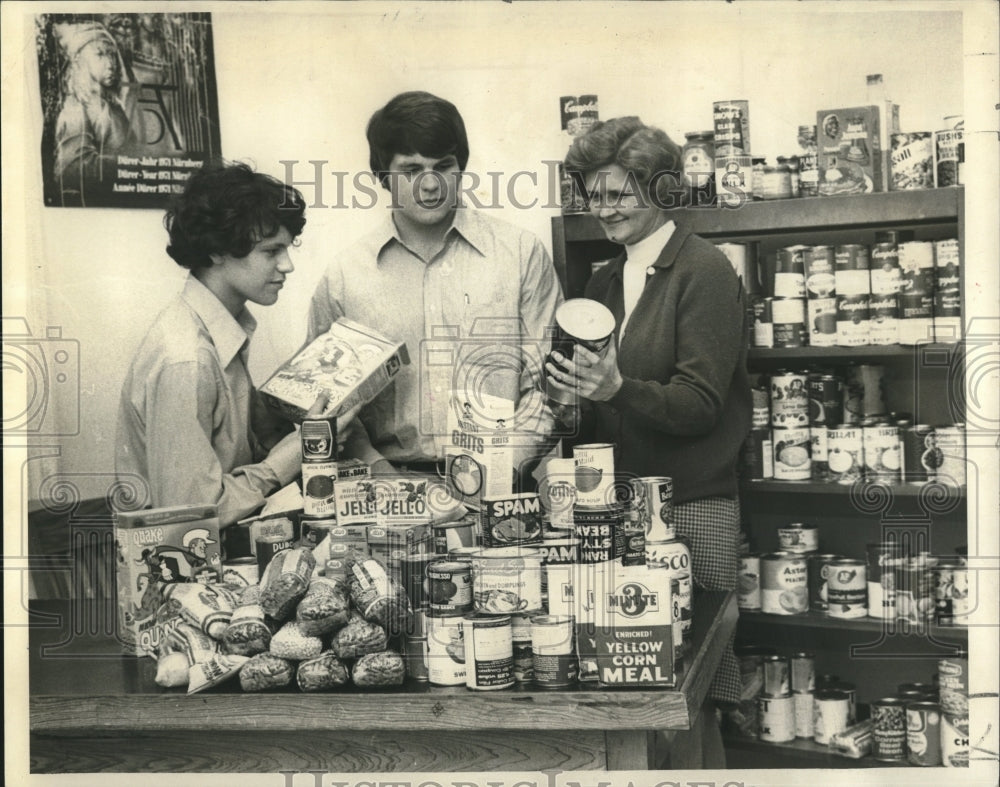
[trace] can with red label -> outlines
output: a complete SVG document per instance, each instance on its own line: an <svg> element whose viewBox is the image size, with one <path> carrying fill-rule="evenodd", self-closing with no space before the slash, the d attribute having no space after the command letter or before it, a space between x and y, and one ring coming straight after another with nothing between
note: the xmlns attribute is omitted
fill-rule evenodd
<svg viewBox="0 0 1000 787"><path fill-rule="evenodd" d="M829 564L834 561L840 559L841 555L831 554L813 554L808 556L808 580L809 608L815 611L827 612L828 608L829 584Z"/></svg>
<svg viewBox="0 0 1000 787"><path fill-rule="evenodd" d="M837 299L834 297L824 298L808 299L807 306L808 345L818 347L822 346L831 347L837 345Z"/></svg>
<svg viewBox="0 0 1000 787"><path fill-rule="evenodd" d="M880 346L899 344L899 306L897 293L885 293L870 295L869 310L870 321L869 334L870 345Z"/></svg>
<svg viewBox="0 0 1000 787"><path fill-rule="evenodd" d="M835 287L838 296L854 296L870 294L870 269L869 251L867 247L861 244L843 244L835 247L834 252Z"/></svg>
<svg viewBox="0 0 1000 787"><path fill-rule="evenodd" d="M805 279L806 295L810 300L831 298L836 294L835 279L835 255L833 247L824 245L809 247L804 254Z"/></svg>
<svg viewBox="0 0 1000 787"><path fill-rule="evenodd" d="M856 347L870 345L870 294L847 295L838 293L836 318L837 324L837 345L843 347Z"/></svg>
<svg viewBox="0 0 1000 787"><path fill-rule="evenodd" d="M913 765L929 767L942 765L941 750L941 710L939 704L928 702L909 703L906 709L908 762Z"/></svg>
<svg viewBox="0 0 1000 787"><path fill-rule="evenodd" d="M877 761L902 761L906 759L907 720L906 715L906 702L899 698L891 697L871 702L871 718L873 723L872 740L872 755Z"/></svg>
<svg viewBox="0 0 1000 787"><path fill-rule="evenodd" d="M958 716L944 713L941 718L940 730L941 736L941 752L942 764L946 767L969 767L970 742L968 714Z"/></svg>
<svg viewBox="0 0 1000 787"><path fill-rule="evenodd" d="M580 506L574 507L575 535L580 542L579 553L581 563L601 563L622 558L626 550L626 536L625 531L626 509L622 505L596 508L587 508Z"/></svg>
<svg viewBox="0 0 1000 787"><path fill-rule="evenodd" d="M774 743L791 742L796 736L795 703L794 697L789 693L775 695L765 692L758 699L758 724L759 736L762 741Z"/></svg>
<svg viewBox="0 0 1000 787"><path fill-rule="evenodd" d="M898 245L896 241L874 243L870 251L870 285L872 294L896 294L901 290L902 277L899 259Z"/></svg>
<svg viewBox="0 0 1000 787"><path fill-rule="evenodd" d="M832 618L858 618L867 616L867 584L864 561L849 559L841 559L829 563L828 609L827 614Z"/></svg>
<svg viewBox="0 0 1000 787"><path fill-rule="evenodd" d="M784 615L804 613L808 608L807 563L805 556L787 552L776 552L761 557L761 583L762 609L763 613Z"/></svg>

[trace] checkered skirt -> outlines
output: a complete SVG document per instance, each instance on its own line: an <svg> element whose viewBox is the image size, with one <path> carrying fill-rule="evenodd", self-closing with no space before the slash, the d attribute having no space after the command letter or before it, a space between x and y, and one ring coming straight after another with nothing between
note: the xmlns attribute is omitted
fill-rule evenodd
<svg viewBox="0 0 1000 787"><path fill-rule="evenodd" d="M720 497L709 497L674 506L673 511L678 535L686 539L691 547L693 582L697 587L708 590L734 590L737 586L738 554L740 512L738 500ZM739 703L741 687L739 666L733 651L734 633L726 644L724 652L709 689L709 696L719 703Z"/></svg>

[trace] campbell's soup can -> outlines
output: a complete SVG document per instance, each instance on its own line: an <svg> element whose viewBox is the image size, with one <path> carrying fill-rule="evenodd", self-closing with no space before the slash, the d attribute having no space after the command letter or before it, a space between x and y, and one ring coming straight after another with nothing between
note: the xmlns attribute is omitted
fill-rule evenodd
<svg viewBox="0 0 1000 787"><path fill-rule="evenodd" d="M957 424L952 426L937 427L935 431L936 446L940 454L940 464L935 475L935 480L940 483L952 487L960 487L966 485L966 465L965 432L964 425Z"/></svg>
<svg viewBox="0 0 1000 787"><path fill-rule="evenodd" d="M802 523L793 523L786 526L777 528L778 546L779 551L784 551L796 553L808 553L815 552L818 548L818 528Z"/></svg>
<svg viewBox="0 0 1000 787"><path fill-rule="evenodd" d="M774 456L774 479L779 480L809 480L812 474L810 449L811 445L810 427L798 428L782 428L774 427L772 431L772 437Z"/></svg>
<svg viewBox="0 0 1000 787"><path fill-rule="evenodd" d="M961 651L956 655L940 659L938 663L938 683L940 695L940 703L943 711L953 716L968 716L969 711L968 698L968 653Z"/></svg>
<svg viewBox="0 0 1000 787"><path fill-rule="evenodd" d="M779 370L770 377L770 397L771 425L780 428L805 427L809 425L810 404L807 373Z"/></svg>
<svg viewBox="0 0 1000 787"><path fill-rule="evenodd" d="M828 594L828 616L836 618L858 618L867 616L867 583L864 561L849 559L841 559L829 563Z"/></svg>
<svg viewBox="0 0 1000 787"><path fill-rule="evenodd" d="M837 346L837 301L835 297L809 299L807 305L807 323L809 335L809 345L817 347L826 346L826 347Z"/></svg>
<svg viewBox="0 0 1000 787"><path fill-rule="evenodd" d="M761 579L762 613L787 615L805 613L808 608L808 579L807 562L804 556L786 552L776 552L761 557Z"/></svg>
<svg viewBox="0 0 1000 787"><path fill-rule="evenodd" d="M896 615L896 576L900 566L906 561L901 547L896 541L867 544L866 551L867 560L866 565L868 612L868 616L878 618L892 620Z"/></svg>
<svg viewBox="0 0 1000 787"><path fill-rule="evenodd" d="M961 336L961 314L960 253L958 239L951 238L935 241L934 327L935 331L935 340L939 342L956 342Z"/></svg>
<svg viewBox="0 0 1000 787"><path fill-rule="evenodd" d="M813 716L814 712L814 691L808 691L806 692L794 692L793 695L795 719L795 736L798 738L813 738L814 734L814 730L813 726L814 720Z"/></svg>
<svg viewBox="0 0 1000 787"><path fill-rule="evenodd" d="M898 322L899 344L908 346L934 341L933 293L918 293L904 291L898 295Z"/></svg>
<svg viewBox="0 0 1000 787"><path fill-rule="evenodd" d="M824 745L829 745L832 736L846 729L849 725L850 707L850 697L846 692L828 689L816 692L814 696L814 742Z"/></svg>
<svg viewBox="0 0 1000 787"><path fill-rule="evenodd" d="M872 294L869 303L869 315L870 319L869 334L870 345L880 346L899 344L899 312L898 293L886 293L884 294Z"/></svg>
<svg viewBox="0 0 1000 787"><path fill-rule="evenodd" d="M752 301L753 321L753 329L752 338L754 347L763 348L774 348L773 315L773 297L757 297Z"/></svg>
<svg viewBox="0 0 1000 787"><path fill-rule="evenodd" d="M934 276L934 247L932 241L922 241L912 240L898 244L898 256L902 280L900 292L906 294L931 294L933 290Z"/></svg>
<svg viewBox="0 0 1000 787"><path fill-rule="evenodd" d="M646 539L654 541L668 541L677 537L672 515L673 482L671 477L641 477L632 480L633 496L632 511Z"/></svg>
<svg viewBox="0 0 1000 787"><path fill-rule="evenodd" d="M876 424L872 426L862 426L865 467L865 476L868 481L890 484L898 483L900 479L900 468L901 464L899 430L895 425Z"/></svg>
<svg viewBox="0 0 1000 787"><path fill-rule="evenodd" d="M970 747L969 715L953 715L945 713L941 716L940 733L941 754L942 764L946 767L969 767Z"/></svg>
<svg viewBox="0 0 1000 787"><path fill-rule="evenodd" d="M614 498L615 468L614 461L614 444L606 443L597 443L575 446L573 450L575 467L576 507L602 507L611 505L617 502Z"/></svg>
<svg viewBox="0 0 1000 787"><path fill-rule="evenodd" d="M806 307L804 298L783 298L775 297L771 303L772 317L773 347L778 348L795 348L805 346L808 340L808 333L806 327Z"/></svg>
<svg viewBox="0 0 1000 787"><path fill-rule="evenodd" d="M907 732L906 701L895 697L888 697L871 702L872 738L872 755L874 759L882 761L905 761L907 754L906 744Z"/></svg>
<svg viewBox="0 0 1000 787"><path fill-rule="evenodd" d="M860 244L844 244L835 247L834 257L835 283L837 296L849 296L868 295L870 291L870 264L868 247Z"/></svg>
<svg viewBox="0 0 1000 787"><path fill-rule="evenodd" d="M896 294L900 292L902 284L902 275L899 260L898 244L894 241L889 242L877 242L870 249L870 287L872 295L889 294Z"/></svg>
<svg viewBox="0 0 1000 787"><path fill-rule="evenodd" d="M831 298L836 294L835 277L835 256L833 247L822 245L809 247L804 256L806 294L810 300Z"/></svg>
<svg viewBox="0 0 1000 787"><path fill-rule="evenodd" d="M829 583L829 564L841 558L840 555L827 553L825 554L812 554L808 556L807 577L809 604L811 610L824 612L828 611Z"/></svg>
<svg viewBox="0 0 1000 787"><path fill-rule="evenodd" d="M758 699L758 722L759 738L763 741L774 743L780 743L792 741L796 736L795 707L795 700L791 694L773 695L764 692Z"/></svg>
<svg viewBox="0 0 1000 787"><path fill-rule="evenodd" d="M941 710L938 704L930 702L918 702L909 704L906 709L908 762L912 765L927 767L942 765L941 752Z"/></svg>
<svg viewBox="0 0 1000 787"><path fill-rule="evenodd" d="M761 568L760 564L761 560L759 555L744 555L739 558L738 579L738 593L737 600L739 609L747 611L760 611L762 603L760 577Z"/></svg>
<svg viewBox="0 0 1000 787"><path fill-rule="evenodd" d="M851 295L837 294L837 345L844 347L867 346L870 342L870 294Z"/></svg>
<svg viewBox="0 0 1000 787"><path fill-rule="evenodd" d="M777 251L775 269L773 294L776 299L800 299L806 296L805 278L805 258L810 247L802 245L796 245L782 248Z"/></svg>

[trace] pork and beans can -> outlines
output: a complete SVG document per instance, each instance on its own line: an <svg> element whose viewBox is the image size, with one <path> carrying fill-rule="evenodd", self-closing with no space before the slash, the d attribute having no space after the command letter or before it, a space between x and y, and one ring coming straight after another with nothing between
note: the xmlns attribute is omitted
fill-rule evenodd
<svg viewBox="0 0 1000 787"><path fill-rule="evenodd" d="M850 707L850 697L846 692L830 689L816 692L814 696L814 742L824 745L829 745L832 736L846 729L849 725Z"/></svg>
<svg viewBox="0 0 1000 787"><path fill-rule="evenodd" d="M763 556L761 560L761 579L762 613L786 615L804 613L808 608L807 563L805 556L784 552L777 552Z"/></svg>
<svg viewBox="0 0 1000 787"><path fill-rule="evenodd" d="M836 618L858 618L867 616L867 585L864 561L847 558L833 561L829 564L828 605L827 615Z"/></svg>
<svg viewBox="0 0 1000 787"><path fill-rule="evenodd" d="M765 692L758 697L758 733L761 740L773 743L782 743L792 741L796 736L795 703L794 697L790 694L774 695Z"/></svg>
<svg viewBox="0 0 1000 787"><path fill-rule="evenodd" d="M626 507L622 505L616 506L591 507L576 506L574 510L575 534L580 543L580 563L601 563L622 558L626 550L626 532L625 527Z"/></svg>
<svg viewBox="0 0 1000 787"><path fill-rule="evenodd" d="M842 556L826 553L828 554L812 554L808 556L808 582L809 608L815 611L827 612L829 604L829 579L830 563L840 558Z"/></svg>
<svg viewBox="0 0 1000 787"><path fill-rule="evenodd" d="M739 609L747 611L761 611L761 586L760 582L761 560L759 555L751 554L739 557L738 580L738 593L737 600Z"/></svg>
<svg viewBox="0 0 1000 787"><path fill-rule="evenodd" d="M510 616L488 616L466 615L462 620L466 673L466 684L470 689L483 690L495 690L508 688L514 684L511 621Z"/></svg>
<svg viewBox="0 0 1000 787"><path fill-rule="evenodd" d="M872 755L877 761L902 761L906 759L906 743L907 731L906 702L898 697L888 697L871 702L871 717L873 725Z"/></svg>
<svg viewBox="0 0 1000 787"><path fill-rule="evenodd" d="M910 703L906 708L908 761L911 765L930 767L941 765L941 708L937 703L927 702Z"/></svg>
<svg viewBox="0 0 1000 787"><path fill-rule="evenodd" d="M777 528L778 550L796 553L808 553L815 552L818 548L819 543L818 530L815 526L802 523L792 523L786 526Z"/></svg>

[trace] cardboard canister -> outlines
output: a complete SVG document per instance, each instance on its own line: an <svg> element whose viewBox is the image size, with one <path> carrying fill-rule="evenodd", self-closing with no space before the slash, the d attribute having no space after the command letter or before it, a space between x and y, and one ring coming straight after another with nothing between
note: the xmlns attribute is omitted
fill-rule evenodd
<svg viewBox="0 0 1000 787"><path fill-rule="evenodd" d="M585 298L575 298L566 301L556 309L555 320L555 331L552 337L551 352L558 352L566 358L572 359L574 355L574 346L578 344L602 356L612 340L615 327L615 318L609 309L598 301ZM551 400L564 404L574 404L578 397L547 385L547 395Z"/></svg>

